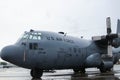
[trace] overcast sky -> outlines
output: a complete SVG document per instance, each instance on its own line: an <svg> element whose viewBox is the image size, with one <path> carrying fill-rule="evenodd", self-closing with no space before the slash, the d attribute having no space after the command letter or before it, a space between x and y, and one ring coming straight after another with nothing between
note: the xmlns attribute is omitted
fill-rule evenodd
<svg viewBox="0 0 120 80"><path fill-rule="evenodd" d="M113 32L116 32L116 21L119 17L120 19L120 0L0 0L0 49L5 46L11 44L15 43L16 41L24 31L28 31L31 29L48 31L52 31L57 32L62 31L66 32L70 35L76 36L79 37L82 35L86 38L89 38L94 35L106 34L106 25L105 21L106 17L110 16L112 20L112 26Z"/></svg>

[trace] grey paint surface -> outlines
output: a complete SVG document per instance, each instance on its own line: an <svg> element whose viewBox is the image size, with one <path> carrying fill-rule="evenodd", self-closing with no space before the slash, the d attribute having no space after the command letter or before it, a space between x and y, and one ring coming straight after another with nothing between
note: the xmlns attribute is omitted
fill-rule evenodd
<svg viewBox="0 0 120 80"><path fill-rule="evenodd" d="M32 32L25 32L25 34L32 35L30 34L37 33L41 33L41 39L39 40L30 39L26 39L22 38L17 41L14 45L8 46L2 49L1 54L2 59L3 59L14 64L19 66L22 67L30 69L38 68L43 70L60 69L76 69L92 67L101 67L101 64L103 61L101 57L102 54L106 54L107 50L106 48L100 48L95 42L95 41L90 40L86 40L69 36L64 34L57 33L44 31L34 31ZM116 54L118 54L113 56L116 60L116 62L118 61L119 57L116 55L118 55L119 49ZM37 49L30 49L30 45L32 44L32 48L33 46L34 48L37 43ZM34 43L34 47L33 45Z"/></svg>

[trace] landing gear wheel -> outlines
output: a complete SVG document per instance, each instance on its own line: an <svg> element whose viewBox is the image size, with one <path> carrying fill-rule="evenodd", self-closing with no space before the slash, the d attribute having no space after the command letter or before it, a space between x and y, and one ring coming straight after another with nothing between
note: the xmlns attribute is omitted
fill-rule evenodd
<svg viewBox="0 0 120 80"><path fill-rule="evenodd" d="M109 72L113 70L110 68L106 70L109 71Z"/></svg>
<svg viewBox="0 0 120 80"><path fill-rule="evenodd" d="M77 73L81 70L78 69L73 69L74 73Z"/></svg>
<svg viewBox="0 0 120 80"><path fill-rule="evenodd" d="M41 77L43 73L43 70L37 69L32 69L30 73L31 75L34 79L38 78L42 78Z"/></svg>
<svg viewBox="0 0 120 80"><path fill-rule="evenodd" d="M80 72L84 74L86 72L84 68L79 70L81 71Z"/></svg>
<svg viewBox="0 0 120 80"><path fill-rule="evenodd" d="M81 73L85 73L85 69L84 68L82 69L74 69L72 70L76 73L80 72Z"/></svg>
<svg viewBox="0 0 120 80"><path fill-rule="evenodd" d="M108 71L104 68L100 68L100 72L103 73L107 72Z"/></svg>

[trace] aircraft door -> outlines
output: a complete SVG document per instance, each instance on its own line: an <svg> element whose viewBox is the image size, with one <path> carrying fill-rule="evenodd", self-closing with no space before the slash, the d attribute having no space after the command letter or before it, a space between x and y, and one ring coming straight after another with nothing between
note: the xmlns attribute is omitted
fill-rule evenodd
<svg viewBox="0 0 120 80"><path fill-rule="evenodd" d="M32 57L33 58L34 58L38 51L38 41L26 40L22 42L23 48L24 48L23 61L29 64L31 64L31 59L33 61Z"/></svg>
<svg viewBox="0 0 120 80"><path fill-rule="evenodd" d="M27 57L31 63L32 65L35 65L33 67L36 66L38 62L37 62L37 58L38 58L38 49L39 49L38 42L35 41L31 41L28 43L29 52ZM36 64L35 62L37 62ZM34 61L36 61L34 62Z"/></svg>
<svg viewBox="0 0 120 80"><path fill-rule="evenodd" d="M23 47L24 50L23 55L23 62L25 62L29 64L28 59L29 47L28 41L26 39L25 41L21 41L23 42L21 43Z"/></svg>
<svg viewBox="0 0 120 80"><path fill-rule="evenodd" d="M38 50L38 43L36 42L29 42L28 46L29 44L29 53L31 56L35 56L33 55L37 54Z"/></svg>
<svg viewBox="0 0 120 80"><path fill-rule="evenodd" d="M57 59L56 66L60 68L64 67L65 56L65 52L64 48L60 48L57 54Z"/></svg>
<svg viewBox="0 0 120 80"><path fill-rule="evenodd" d="M33 62L33 65L37 66L38 67L38 66L44 67L44 65L43 65L46 62L46 53L45 51L44 48L41 48L40 42L39 41L36 41L36 42L31 42L29 43L29 54L30 55L29 58L31 58L31 62ZM35 62L32 61L35 61ZM36 63L35 63L36 62Z"/></svg>

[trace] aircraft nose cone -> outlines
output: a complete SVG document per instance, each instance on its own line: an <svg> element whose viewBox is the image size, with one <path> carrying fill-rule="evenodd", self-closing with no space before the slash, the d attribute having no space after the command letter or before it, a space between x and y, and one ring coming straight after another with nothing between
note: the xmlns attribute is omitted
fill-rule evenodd
<svg viewBox="0 0 120 80"><path fill-rule="evenodd" d="M8 53L10 46L6 46L8 47L4 47L1 51L1 57L3 60L7 60L8 56Z"/></svg>
<svg viewBox="0 0 120 80"><path fill-rule="evenodd" d="M19 51L18 47L11 45L12 46L7 46L2 49L1 52L1 58L6 61L12 60L16 57L15 56L16 51Z"/></svg>

